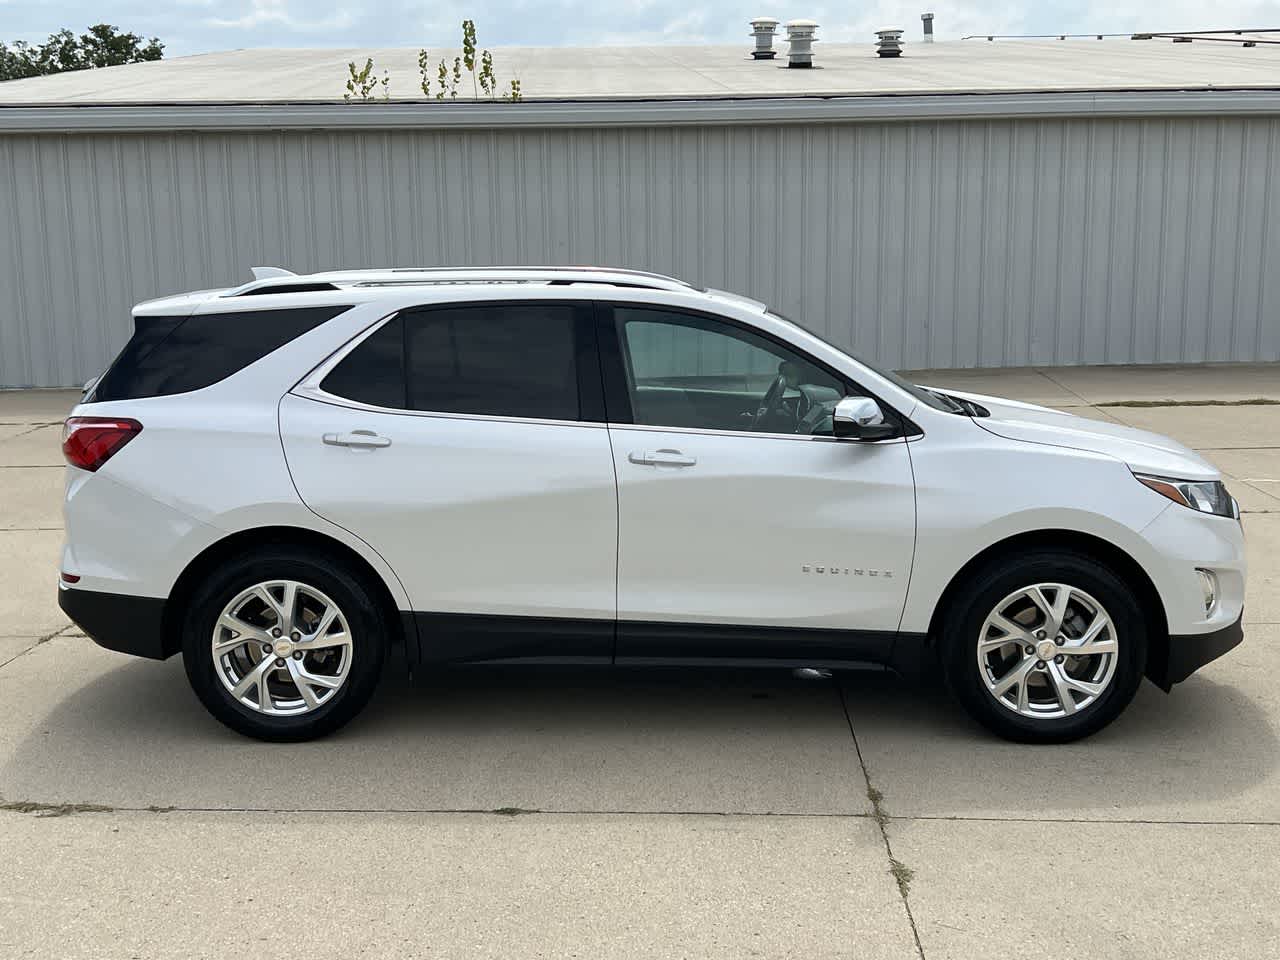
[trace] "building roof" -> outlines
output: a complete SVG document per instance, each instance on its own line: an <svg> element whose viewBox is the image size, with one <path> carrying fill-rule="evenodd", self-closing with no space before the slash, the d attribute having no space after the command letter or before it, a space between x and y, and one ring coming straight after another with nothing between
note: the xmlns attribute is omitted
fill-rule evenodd
<svg viewBox="0 0 1280 960"><path fill-rule="evenodd" d="M1280 89L1280 43L1254 46L1211 41L1176 43L1162 37L1148 40L965 40L932 43L906 42L902 58L885 60L875 55L874 44L816 43L814 70L787 69L784 39L774 43L780 56L771 62L750 60L751 40L746 37L741 45L560 48L496 48L493 55L500 84L519 76L526 100L737 98L843 95L926 95L1024 92ZM390 72L390 99L423 102L416 49L358 49L262 49L229 51L0 83L0 105L211 104L342 102L348 63L373 57L376 75ZM471 99L471 84L465 75L458 99ZM457 55L454 50L434 50L433 62Z"/></svg>
<svg viewBox="0 0 1280 960"><path fill-rule="evenodd" d="M817 43L814 69L788 69L781 37L776 61L753 61L749 37L741 45L493 49L499 85L514 76L521 80L524 103L476 102L465 74L456 99L437 100L421 93L417 49L265 49L230 51L0 83L0 133L84 131L582 127L832 122L926 119L1196 115L1280 115L1280 44L1260 38L1256 46L1204 39L1184 44L1161 38L908 42L900 59L878 58L873 44ZM342 101L350 61L361 65L372 56L375 76L390 72L390 96L356 104ZM457 51L434 50L432 60L453 59Z"/></svg>

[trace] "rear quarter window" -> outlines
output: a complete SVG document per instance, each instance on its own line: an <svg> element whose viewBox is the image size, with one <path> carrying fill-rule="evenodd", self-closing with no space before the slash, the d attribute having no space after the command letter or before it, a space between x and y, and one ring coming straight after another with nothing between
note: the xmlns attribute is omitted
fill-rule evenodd
<svg viewBox="0 0 1280 960"><path fill-rule="evenodd" d="M137 399L183 393L208 387L228 377L322 323L351 308L345 305L308 308L203 314L184 317L137 317L134 334L95 388L89 402Z"/></svg>

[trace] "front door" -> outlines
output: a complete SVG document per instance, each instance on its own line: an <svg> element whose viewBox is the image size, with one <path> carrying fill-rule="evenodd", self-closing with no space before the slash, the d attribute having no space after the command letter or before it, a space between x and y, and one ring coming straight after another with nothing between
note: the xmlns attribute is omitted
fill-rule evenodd
<svg viewBox="0 0 1280 960"><path fill-rule="evenodd" d="M615 612L616 488L608 434L600 412L600 383L591 307L553 301L422 308L396 316L281 402L280 423L286 458L301 497L313 511L361 537L383 556L403 582L415 608L423 656L431 659L471 661L538 658L577 661L611 659Z"/></svg>
<svg viewBox="0 0 1280 960"><path fill-rule="evenodd" d="M611 407L610 427L619 490L618 661L666 660L674 657L835 661L883 658L897 630L908 584L915 532L914 488L906 440L863 443L832 438L829 418L837 400L859 389L817 362L729 320L661 308L606 307L601 338L614 338L606 366L607 394L630 407L619 417Z"/></svg>

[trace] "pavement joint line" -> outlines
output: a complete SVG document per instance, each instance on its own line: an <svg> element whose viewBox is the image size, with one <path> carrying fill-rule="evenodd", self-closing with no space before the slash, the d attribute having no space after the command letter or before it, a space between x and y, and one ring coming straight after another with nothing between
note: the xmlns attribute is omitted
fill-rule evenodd
<svg viewBox="0 0 1280 960"><path fill-rule="evenodd" d="M1046 372L1044 368L1036 367L1034 370L1041 376L1057 387L1065 391L1081 401L1082 404L1092 407L1098 405L1086 399L1086 398L1079 393L1059 381Z"/></svg>
<svg viewBox="0 0 1280 960"><path fill-rule="evenodd" d="M26 655L36 648L44 643L61 635L74 628L75 624L68 624L52 632L34 639L30 646L0 663L0 670L2 670L9 664Z"/></svg>
<svg viewBox="0 0 1280 960"><path fill-rule="evenodd" d="M873 808L872 818L878 827L889 863L891 875L897 884L906 917L910 927L919 959L926 960L917 925L909 901L909 887L915 872L894 857L890 840L887 831L887 825L891 818L882 807L883 795L872 783L848 707L843 685L835 684L836 692L843 710L866 786L867 797Z"/></svg>
<svg viewBox="0 0 1280 960"><path fill-rule="evenodd" d="M933 815L891 815L884 813L829 813L774 811L655 810L526 808L370 807L325 808L321 807L269 807L247 806L217 807L167 805L117 806L87 802L7 801L0 798L0 812L46 814L50 811L61 811L53 815L90 812L97 813L208 814L223 815L248 814L362 815L434 816L485 815L512 817L530 815L619 817L632 816L762 819L771 818L849 820L882 819L886 822L908 822L1096 824L1106 826L1270 827L1280 827L1280 820L1197 820L1076 817L1032 817Z"/></svg>
<svg viewBox="0 0 1280 960"><path fill-rule="evenodd" d="M900 815L890 819L904 821L972 823L1050 824L1096 824L1102 826L1175 826L1198 827L1258 827L1271 828L1280 827L1280 820L1199 820L1102 818L971 816L913 815Z"/></svg>
<svg viewBox="0 0 1280 960"><path fill-rule="evenodd" d="M874 818L870 813L834 813L751 811L572 809L503 807L497 808L445 808L350 807L346 808L302 807L262 807L248 806L218 807L153 805L141 806L124 805L118 806L87 802L7 801L0 797L0 812L28 813L67 808L66 813L84 812L111 813L249 814L364 815L370 814L412 816L488 815L506 817L542 815L619 817L630 816L765 819L797 819L861 820Z"/></svg>
<svg viewBox="0 0 1280 960"><path fill-rule="evenodd" d="M1224 399L1188 399L1182 400L1167 398L1165 399L1100 401L1093 405L1101 407L1119 407L1137 409L1155 409L1177 407L1229 407L1252 406L1273 406L1280 405L1280 399L1266 398Z"/></svg>
<svg viewBox="0 0 1280 960"><path fill-rule="evenodd" d="M21 424L29 428L7 439L16 439L20 437L26 436L41 429L56 425L54 422L47 423L36 423L29 425Z"/></svg>

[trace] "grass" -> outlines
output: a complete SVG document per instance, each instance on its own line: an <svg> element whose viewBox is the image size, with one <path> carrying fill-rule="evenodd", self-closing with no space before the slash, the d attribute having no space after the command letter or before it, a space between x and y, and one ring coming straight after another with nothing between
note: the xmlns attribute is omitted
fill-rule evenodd
<svg viewBox="0 0 1280 960"><path fill-rule="evenodd" d="M887 825L890 818L883 804L883 793L868 783L867 795L872 807L872 817L879 827L888 848ZM911 882L914 877L914 871L908 866L889 854L890 871L904 900L908 897Z"/></svg>
<svg viewBox="0 0 1280 960"><path fill-rule="evenodd" d="M914 877L914 871L897 859L890 858L890 872L897 884L900 894L904 900L908 897L911 882Z"/></svg>
<svg viewBox="0 0 1280 960"><path fill-rule="evenodd" d="M2 801L0 805L0 811L5 811L30 814L35 814L40 818L69 816L74 814L83 813L113 812L114 808L105 805L86 803L72 803L54 804L29 801Z"/></svg>
<svg viewBox="0 0 1280 960"><path fill-rule="evenodd" d="M1217 399L1175 400L1171 399L1157 400L1127 400L1095 403L1094 406L1102 407L1149 408L1203 406L1259 406L1280 405L1280 400L1265 398L1252 398L1250 399L1226 400Z"/></svg>

